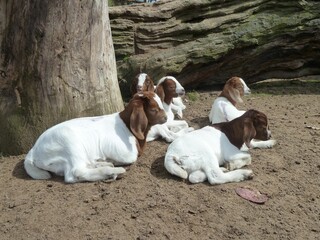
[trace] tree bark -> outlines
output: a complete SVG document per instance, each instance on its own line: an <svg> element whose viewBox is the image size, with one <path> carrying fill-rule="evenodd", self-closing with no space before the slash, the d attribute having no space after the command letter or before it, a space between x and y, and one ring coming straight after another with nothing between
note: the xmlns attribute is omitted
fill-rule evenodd
<svg viewBox="0 0 320 240"><path fill-rule="evenodd" d="M59 122L76 117L106 114L122 110L123 104L117 78L116 66L108 12L107 1L100 0L75 1L71 0L25 0L22 5L20 1L12 1L10 18L2 42L2 73L0 88L1 93L0 110L0 122L1 126L0 135L0 152L12 154L26 152L43 130Z"/></svg>
<svg viewBox="0 0 320 240"><path fill-rule="evenodd" d="M196 0L184 1L162 0L154 4L137 4L130 6L120 6L110 8L111 25L117 60L118 74L120 80L129 85L134 75L141 71L147 73L156 80L165 75L173 75L187 88L208 87L218 84L223 84L229 77L237 75L242 77L249 83L255 82L269 78L292 78L302 76L320 74L320 19L320 2L308 0L284 0L280 1L258 0L239 1L235 0ZM127 85L122 89L128 89Z"/></svg>

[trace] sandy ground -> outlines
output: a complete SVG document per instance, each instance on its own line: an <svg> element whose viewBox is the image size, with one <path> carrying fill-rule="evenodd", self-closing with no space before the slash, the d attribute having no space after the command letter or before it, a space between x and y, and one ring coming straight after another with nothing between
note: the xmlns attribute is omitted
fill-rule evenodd
<svg viewBox="0 0 320 240"><path fill-rule="evenodd" d="M131 168L123 178L111 183L103 182L72 184L65 184L59 176L47 181L32 180L26 174L23 168L24 155L0 158L0 239L156 239L319 239L320 233L320 146L320 83L306 84L295 80L281 87L264 85L253 89L253 94L245 98L245 102L239 108L244 109L254 108L264 112L268 115L273 136L279 143L272 149L251 149L253 160L251 167L255 175L253 179L245 182L211 186L207 183L192 185L168 174L162 164L168 144L162 141L155 141L148 144L145 152ZM216 91L199 91L197 100L188 102L184 116L191 126L198 128L208 124L207 117L213 101L217 95ZM268 195L270 199L263 205L255 204L241 198L235 193L235 187L248 186Z"/></svg>

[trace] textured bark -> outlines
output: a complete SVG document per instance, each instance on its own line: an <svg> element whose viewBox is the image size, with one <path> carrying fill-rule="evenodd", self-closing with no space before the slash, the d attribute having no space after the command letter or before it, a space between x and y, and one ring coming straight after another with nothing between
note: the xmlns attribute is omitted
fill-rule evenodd
<svg viewBox="0 0 320 240"><path fill-rule="evenodd" d="M12 3L10 18L2 43L2 71L6 74L2 78L0 86L1 96L0 106L1 112L0 116L1 128L0 152L11 153L26 152L43 130L61 121L76 117L92 115L99 115L119 111L123 108L123 104L117 79L116 68L108 11L107 1L101 0L74 1L69 0L27 0L22 3L18 0Z"/></svg>
<svg viewBox="0 0 320 240"><path fill-rule="evenodd" d="M145 4L110 8L111 25L116 54L119 79L123 82L130 83L136 73L142 71L148 73L157 80L164 75L169 74L174 75L187 88L211 86L215 84L224 83L230 76L239 75L250 83L269 78L289 78L320 73L320 5L318 1L291 0L281 1L259 0L244 1L232 0L200 0L182 1L162 0L155 4Z"/></svg>

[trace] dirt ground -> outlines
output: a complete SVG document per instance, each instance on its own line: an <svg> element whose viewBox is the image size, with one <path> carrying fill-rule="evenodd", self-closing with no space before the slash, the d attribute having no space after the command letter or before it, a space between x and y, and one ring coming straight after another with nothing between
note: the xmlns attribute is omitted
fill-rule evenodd
<svg viewBox="0 0 320 240"><path fill-rule="evenodd" d="M253 160L251 167L255 173L254 179L242 182L211 186L207 183L192 185L168 174L162 164L168 144L162 141L155 141L148 144L144 153L130 168L125 177L112 183L104 182L65 184L60 176L46 181L32 180L26 174L23 167L24 155L0 158L0 239L145 239L305 239L319 239L320 232L320 83L306 83L299 81L292 81L284 85L266 84L251 86L253 92L239 108L244 109L254 108L264 112L268 115L273 138L277 140L277 145L272 149L251 149ZM192 93L198 98L193 101L189 100L184 116L191 126L198 128L208 124L208 115L213 101L217 95L217 91L198 91ZM268 195L268 201L262 205L255 204L241 198L235 193L235 187L248 186Z"/></svg>

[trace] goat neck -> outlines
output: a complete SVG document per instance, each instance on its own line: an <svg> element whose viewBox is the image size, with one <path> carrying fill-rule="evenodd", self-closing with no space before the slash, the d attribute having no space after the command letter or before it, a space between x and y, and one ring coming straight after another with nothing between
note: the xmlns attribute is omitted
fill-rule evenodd
<svg viewBox="0 0 320 240"><path fill-rule="evenodd" d="M140 101L137 99L132 99L122 112L119 113L119 115L122 120L131 133L134 135L130 127L130 118L133 111L133 108L138 104L143 106L144 105L141 99ZM144 149L146 142L146 137L151 127L148 123L147 127L144 132L144 139L142 140L136 138L138 152L138 156L140 156L142 153Z"/></svg>
<svg viewBox="0 0 320 240"><path fill-rule="evenodd" d="M227 99L235 106L236 106L237 102L233 100L233 99L230 95L229 91L227 87L224 87L223 90L219 95L219 97L223 97Z"/></svg>
<svg viewBox="0 0 320 240"><path fill-rule="evenodd" d="M224 122L213 124L211 126L219 130L225 134L231 143L239 149L241 148L244 143L243 134L244 136L243 118L239 117L241 118L237 118L229 122Z"/></svg>

